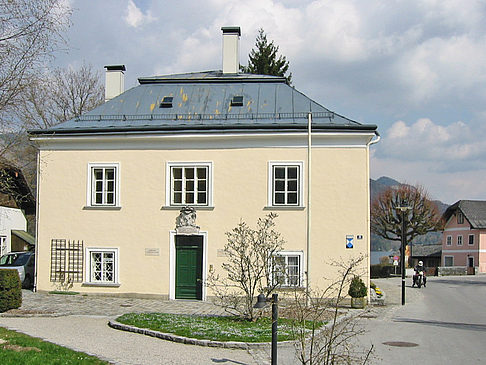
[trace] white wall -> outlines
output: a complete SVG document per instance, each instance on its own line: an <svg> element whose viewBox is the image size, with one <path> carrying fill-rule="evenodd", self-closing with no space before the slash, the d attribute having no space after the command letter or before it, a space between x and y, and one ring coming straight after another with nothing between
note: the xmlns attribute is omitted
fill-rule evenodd
<svg viewBox="0 0 486 365"><path fill-rule="evenodd" d="M4 207L0 205L0 236L6 236L5 247L0 249L2 255L6 253L11 251L11 230L27 230L27 221L20 209Z"/></svg>

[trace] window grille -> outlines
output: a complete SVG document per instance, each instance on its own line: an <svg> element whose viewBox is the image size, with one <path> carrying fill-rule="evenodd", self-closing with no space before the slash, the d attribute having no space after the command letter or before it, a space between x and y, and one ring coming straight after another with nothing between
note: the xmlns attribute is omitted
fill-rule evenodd
<svg viewBox="0 0 486 365"><path fill-rule="evenodd" d="M187 204L194 205L208 205L209 183L208 185L209 170L208 166L200 165L202 166L186 166L182 167L172 166L171 169L172 205L183 205Z"/></svg>
<svg viewBox="0 0 486 365"><path fill-rule="evenodd" d="M301 286L301 258L302 254L300 253L295 254L287 252L281 252L273 257L273 265L272 269L273 279L273 284L277 284L281 286Z"/></svg>
<svg viewBox="0 0 486 365"><path fill-rule="evenodd" d="M83 282L83 241L76 240L56 239L51 239L51 267L50 282L59 282L70 279L73 282Z"/></svg>
<svg viewBox="0 0 486 365"><path fill-rule="evenodd" d="M273 205L298 205L299 203L299 166L273 166Z"/></svg>

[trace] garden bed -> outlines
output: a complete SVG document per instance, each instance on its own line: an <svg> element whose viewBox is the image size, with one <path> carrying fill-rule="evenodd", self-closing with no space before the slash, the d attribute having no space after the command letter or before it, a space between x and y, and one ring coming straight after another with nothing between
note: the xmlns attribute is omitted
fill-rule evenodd
<svg viewBox="0 0 486 365"><path fill-rule="evenodd" d="M156 313L145 313L139 314L133 313L128 313L117 318L118 322L126 325L158 331L164 333L168 333L189 338L214 341L225 341L254 343L267 342L271 341L271 332L272 322L270 318L264 317L252 322L236 317L204 316L196 316ZM294 340L298 324L294 319L279 318L278 323L278 341ZM312 322L306 320L306 327L309 331L312 327ZM316 328L322 326L324 322L320 321L315 323Z"/></svg>

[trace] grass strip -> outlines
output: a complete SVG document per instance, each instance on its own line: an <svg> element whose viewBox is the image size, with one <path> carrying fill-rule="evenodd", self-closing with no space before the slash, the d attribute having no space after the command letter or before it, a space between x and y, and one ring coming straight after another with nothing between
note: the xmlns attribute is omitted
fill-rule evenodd
<svg viewBox="0 0 486 365"><path fill-rule="evenodd" d="M78 364L94 364L99 365L109 363L84 353L75 351L46 341L17 332L0 327L0 364L5 365L15 365L22 364L43 365L47 364L51 365Z"/></svg>
<svg viewBox="0 0 486 365"><path fill-rule="evenodd" d="M270 318L261 318L254 322L249 321L236 317L202 316L197 316L157 313L128 313L117 318L118 322L136 327L149 329L191 338L219 341L262 342L271 342L271 328L272 322ZM297 324L292 319L279 318L278 323L278 341L290 340L294 339L295 328ZM305 324L308 329L312 328L312 323L309 321ZM320 327L324 322L317 322L315 326Z"/></svg>

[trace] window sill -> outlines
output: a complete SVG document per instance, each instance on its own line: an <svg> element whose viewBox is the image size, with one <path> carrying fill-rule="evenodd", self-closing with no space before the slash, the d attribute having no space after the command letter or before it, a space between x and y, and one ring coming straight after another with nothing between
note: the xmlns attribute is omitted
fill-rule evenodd
<svg viewBox="0 0 486 365"><path fill-rule="evenodd" d="M84 205L83 210L121 210L121 206L85 206Z"/></svg>
<svg viewBox="0 0 486 365"><path fill-rule="evenodd" d="M188 206L195 209L196 210L205 210L210 211L214 210L214 206L206 206L188 205L181 205L179 206L163 206L162 205L161 210L181 210L183 207Z"/></svg>
<svg viewBox="0 0 486 365"><path fill-rule="evenodd" d="M275 291L280 292L282 292L303 291L305 290L305 287L301 286L282 286L280 287L275 289Z"/></svg>
<svg viewBox="0 0 486 365"><path fill-rule="evenodd" d="M291 210L300 211L305 210L305 206L266 206L262 209L267 210Z"/></svg>
<svg viewBox="0 0 486 365"><path fill-rule="evenodd" d="M84 282L83 281L82 286L97 287L120 287L121 284L117 283L100 283L88 282Z"/></svg>

